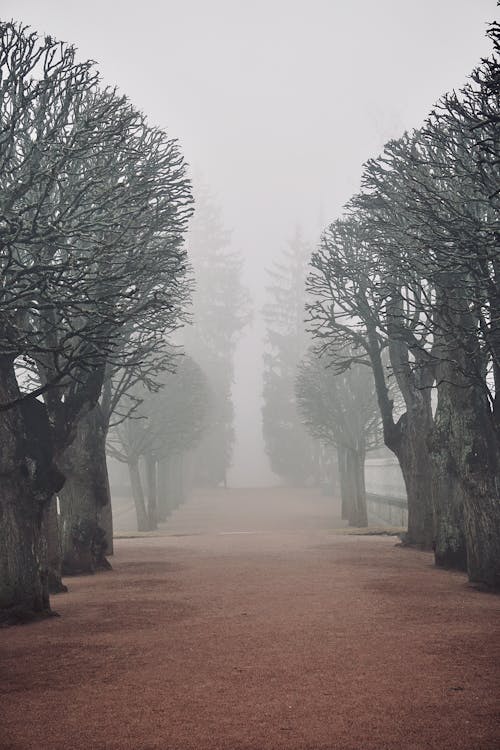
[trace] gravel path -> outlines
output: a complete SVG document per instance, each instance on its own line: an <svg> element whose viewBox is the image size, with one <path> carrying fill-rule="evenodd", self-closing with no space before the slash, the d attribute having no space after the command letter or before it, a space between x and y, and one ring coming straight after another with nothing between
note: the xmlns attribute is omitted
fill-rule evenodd
<svg viewBox="0 0 500 750"><path fill-rule="evenodd" d="M162 537L117 539L112 572L69 580L70 592L53 600L61 617L0 632L0 749L8 750L333 750L497 750L500 746L498 716L499 598L470 589L462 575L434 569L431 555L397 547L393 537L355 537L334 531L342 525L330 500L306 492L222 490L200 495L177 511Z"/></svg>

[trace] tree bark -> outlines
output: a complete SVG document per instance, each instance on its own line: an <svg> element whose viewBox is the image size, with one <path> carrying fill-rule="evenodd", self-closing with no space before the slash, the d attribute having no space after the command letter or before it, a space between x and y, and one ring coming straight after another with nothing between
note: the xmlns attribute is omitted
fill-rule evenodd
<svg viewBox="0 0 500 750"><path fill-rule="evenodd" d="M82 417L78 424L75 439L66 450L62 459L64 470L66 474L66 482L59 496L61 511L63 560L62 569L63 575L89 574L101 569L107 569L111 567L106 558L108 543L106 529L102 523L102 510L110 502L105 447L106 434L100 416L100 407L96 406Z"/></svg>
<svg viewBox="0 0 500 750"><path fill-rule="evenodd" d="M105 533L107 546L106 549L106 556L112 556L114 553L113 534L114 530L113 525L113 520L111 496L109 481L108 482L107 490L110 501L100 508L99 517L99 524Z"/></svg>
<svg viewBox="0 0 500 750"><path fill-rule="evenodd" d="M436 507L440 512L445 541L451 536L450 555L457 553L462 564L466 561L469 580L481 586L500 590L500 510L499 487L500 461L500 438L495 425L495 414L488 400L484 384L486 369L476 333L476 325L465 293L453 292L453 297L449 299L449 289L440 289L438 296L436 351L440 358L438 387L440 420L432 442L439 464L445 463L453 479L453 495L446 504L442 498ZM463 526L459 517L463 506ZM465 539L465 555L463 549Z"/></svg>
<svg viewBox="0 0 500 750"><path fill-rule="evenodd" d="M427 441L432 427L427 420L416 417L410 425L407 412L399 421L400 431L400 439L394 451L398 459L405 483L408 508L408 527L404 540L405 544L418 546L424 549L432 549L435 537L434 528L433 499L433 466Z"/></svg>
<svg viewBox="0 0 500 750"><path fill-rule="evenodd" d="M105 453L106 479L107 493L109 498L109 502L102 506L100 512L100 525L105 531L106 535L107 547L106 554L111 557L114 553L113 532L113 517L111 491L107 466L107 454L106 443L104 447ZM101 393L101 398L99 403L102 428L105 434L105 442L108 435L112 410L112 385L110 372L111 368L107 365L105 371Z"/></svg>
<svg viewBox="0 0 500 750"><path fill-rule="evenodd" d="M349 526L358 528L367 527L368 523L364 470L365 450L350 448L346 450L348 481L351 488L349 495L350 499L350 504L347 510Z"/></svg>
<svg viewBox="0 0 500 750"><path fill-rule="evenodd" d="M416 366L410 363L409 350L400 324L404 318L402 308L402 295L396 294L394 298L389 299L387 315L389 350L390 361L406 407L406 412L395 422L393 401L389 394L381 351L376 329L373 324L367 325L367 332L370 345L370 355L383 427L385 445L397 456L406 486L408 510L408 527L404 542L426 549L432 549L434 537L434 521L432 507L432 465L427 441L431 433L433 424L430 387L434 379L433 368L429 366L424 354ZM416 358L421 355L416 351Z"/></svg>
<svg viewBox="0 0 500 750"><path fill-rule="evenodd" d="M438 388L438 403L434 420L434 427L429 442L433 467L434 552L436 565L442 567L467 571L467 554L464 523L464 492L456 470L453 455L453 439L454 409L450 382L440 378ZM444 375L442 368L440 368L440 375Z"/></svg>
<svg viewBox="0 0 500 750"><path fill-rule="evenodd" d="M48 506L44 509L43 518L43 535L45 539L46 547L46 564L48 575L49 592L52 594L67 592L67 588L62 581L62 548L56 496L53 496Z"/></svg>
<svg viewBox="0 0 500 750"><path fill-rule="evenodd" d="M46 563L46 546L42 531L43 514L54 492L58 491L64 479L53 463L53 452L50 429L45 408L41 402L31 399L0 413L0 597L0 622L20 622L51 614L49 599L48 573ZM12 362L0 357L0 403L7 403L20 396Z"/></svg>
<svg viewBox="0 0 500 750"><path fill-rule="evenodd" d="M462 491L464 518L464 532L467 557L467 569L470 582L495 590L500 589L500 510L499 487L499 447L484 395L477 386L473 385L467 388L451 385L450 392L454 407L451 433L449 437L451 455Z"/></svg>
<svg viewBox="0 0 500 750"><path fill-rule="evenodd" d="M135 506L137 522L137 527L138 531L149 531L149 521L147 513L139 468L138 460L133 460L131 459L128 464L131 486Z"/></svg>
<svg viewBox="0 0 500 750"><path fill-rule="evenodd" d="M19 473L13 471L7 476L3 473L0 491L0 622L21 622L38 616L50 614L48 573L44 564L45 552L41 530L41 512L38 499L32 491L29 481Z"/></svg>
<svg viewBox="0 0 500 750"><path fill-rule="evenodd" d="M157 501L157 461L155 457L151 455L147 455L145 458L146 478L147 490L147 506L148 526L150 530L157 529L158 522Z"/></svg>

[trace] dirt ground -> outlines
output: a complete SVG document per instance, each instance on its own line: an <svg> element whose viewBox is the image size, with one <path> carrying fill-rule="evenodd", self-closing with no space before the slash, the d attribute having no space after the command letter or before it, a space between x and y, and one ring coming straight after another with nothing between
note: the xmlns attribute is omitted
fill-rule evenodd
<svg viewBox="0 0 500 750"><path fill-rule="evenodd" d="M70 592L52 600L61 617L0 631L0 747L4 750L351 750L496 750L500 747L499 702L499 597L468 588L464 575L434 569L431 555L398 547L394 537L359 537L337 533L333 527L342 525L330 500L307 492L222 490L199 495L176 512L162 537L117 539L112 572L69 580Z"/></svg>

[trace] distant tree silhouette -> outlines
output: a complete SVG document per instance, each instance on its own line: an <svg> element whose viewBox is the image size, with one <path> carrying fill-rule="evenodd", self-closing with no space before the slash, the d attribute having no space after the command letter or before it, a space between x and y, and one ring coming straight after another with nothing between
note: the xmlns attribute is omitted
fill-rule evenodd
<svg viewBox="0 0 500 750"><path fill-rule="evenodd" d="M311 251L299 228L284 250L281 260L274 263L268 272L270 283L267 288L267 301L263 311L266 328L266 348L264 356L264 375L262 421L265 444L272 470L290 484L300 486L313 476L316 470L315 456L316 452L313 442L303 426L297 410L295 384L298 366L308 347L308 336L305 329L305 296L304 285Z"/></svg>
<svg viewBox="0 0 500 750"><path fill-rule="evenodd" d="M326 446L334 447L337 451L342 507L342 516L352 526L362 527L368 525L364 468L366 453L381 444L381 424L372 372L365 365L353 364L347 371L336 373L333 367L328 367L326 358L320 358L311 349L299 367L296 383L297 402L300 415L311 436Z"/></svg>
<svg viewBox="0 0 500 750"><path fill-rule="evenodd" d="M107 448L112 456L128 465L139 531L155 529L158 521L164 519L181 498L183 491L182 480L182 460L198 443L206 429L209 412L209 393L207 381L199 366L191 357L185 355L178 358L175 372L164 374L161 386L156 392L146 391L144 385L137 385L134 396L140 403L131 414L111 431ZM143 461L143 478L140 469L140 461ZM146 494L144 490L144 477L146 485Z"/></svg>
<svg viewBox="0 0 500 750"><path fill-rule="evenodd" d="M218 207L205 187L197 189L195 213L190 225L189 248L195 276L195 288L193 299L192 325L182 333L186 349L199 363L208 379L211 395L211 406L207 428L195 453L193 469L195 481L201 485L214 486L226 481L227 471L231 463L234 440L234 412L231 392L234 374L234 354L239 337L251 318L249 296L241 281L242 261L240 256L230 248L230 232L224 228Z"/></svg>

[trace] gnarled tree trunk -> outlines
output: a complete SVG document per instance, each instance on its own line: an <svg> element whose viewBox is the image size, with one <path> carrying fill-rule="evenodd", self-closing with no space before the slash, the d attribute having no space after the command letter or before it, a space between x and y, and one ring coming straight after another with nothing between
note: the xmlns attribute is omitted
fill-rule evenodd
<svg viewBox="0 0 500 750"><path fill-rule="evenodd" d="M437 566L467 571L467 555L464 522L464 491L459 478L454 457L454 428L455 416L449 374L443 371L444 365L441 365L438 389L438 403L434 420L434 427L429 442L433 467L434 553Z"/></svg>
<svg viewBox="0 0 500 750"><path fill-rule="evenodd" d="M22 471L10 471L7 475L3 464L0 486L0 621L16 622L30 619L37 616L50 613L48 576L45 564L45 552L41 528L42 509L27 477L22 475Z"/></svg>
<svg viewBox="0 0 500 750"><path fill-rule="evenodd" d="M0 621L7 622L25 621L36 617L50 614L48 573L46 563L46 546L42 531L42 518L52 496L61 486L64 479L53 463L53 453L50 429L44 405L33 398L0 414ZM0 358L0 403L9 403L20 396L11 360Z"/></svg>
<svg viewBox="0 0 500 750"><path fill-rule="evenodd" d="M435 454L433 458L434 468L433 472L434 522L435 529L434 538L434 554L436 566L465 571L467 570L467 552L464 529L464 495L462 486L456 475L449 470L448 461L448 452L444 450L443 454Z"/></svg>
<svg viewBox="0 0 500 750"><path fill-rule="evenodd" d="M500 590L500 538L499 447L488 409L484 402L485 396L476 385L469 388L451 387L455 408L451 440L453 453L456 459L456 467L463 492L464 530L467 555L467 570L470 581L492 589Z"/></svg>
<svg viewBox="0 0 500 750"><path fill-rule="evenodd" d="M499 435L495 425L495 416L488 401L481 372L483 357L475 332L476 323L465 295L454 293L450 302L447 289L439 291L439 327L436 349L440 356L438 388L439 397L437 430L431 443L441 467L445 462L447 471L451 473L453 481L446 504L442 497L436 507L441 511L441 523L446 540L451 539L449 555L454 556L456 547L462 565L466 559L469 581L494 589L500 589L500 498L499 494L500 454ZM463 507L463 525L460 517Z"/></svg>
<svg viewBox="0 0 500 750"><path fill-rule="evenodd" d="M63 560L62 571L64 575L71 575L92 573L100 569L109 569L110 565L106 558L108 543L106 529L102 522L102 510L110 501L105 449L106 434L102 422L98 405L81 418L78 424L75 440L66 450L63 457L63 464L66 475L66 482L59 496L61 512Z"/></svg>
<svg viewBox="0 0 500 750"><path fill-rule="evenodd" d="M57 500L54 495L50 502L44 510L42 531L46 546L46 564L48 577L49 593L54 594L68 591L62 581L62 550L60 528L57 507Z"/></svg>
<svg viewBox="0 0 500 750"><path fill-rule="evenodd" d="M431 427L427 419L415 419L410 426L407 413L398 424L400 428L400 438L395 452L399 462L405 483L407 496L408 514L408 528L405 537L405 544L420 546L425 549L431 549L434 541L433 492L433 467L427 442L427 438Z"/></svg>
<svg viewBox="0 0 500 750"><path fill-rule="evenodd" d="M381 351L374 323L366 326L371 347L370 355L383 427L385 445L397 456L406 486L408 513L408 528L405 537L405 543L427 549L432 549L434 537L434 523L432 505L432 465L427 441L431 433L433 422L430 388L435 377L424 353L412 352L416 362L410 363L410 354L401 322L404 318L403 295L397 293L387 300L388 347L391 366L406 406L406 411L396 422L394 418L394 403L389 394Z"/></svg>

